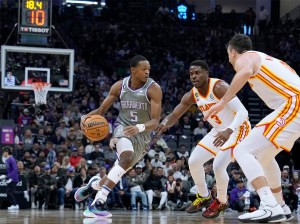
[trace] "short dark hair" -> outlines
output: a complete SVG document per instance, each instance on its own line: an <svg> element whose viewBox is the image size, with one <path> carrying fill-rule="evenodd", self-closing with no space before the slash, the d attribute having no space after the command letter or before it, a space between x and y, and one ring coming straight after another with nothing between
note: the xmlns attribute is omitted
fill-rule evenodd
<svg viewBox="0 0 300 224"><path fill-rule="evenodd" d="M8 152L9 155L13 154L12 153L12 148L8 146L4 146L2 149L2 152Z"/></svg>
<svg viewBox="0 0 300 224"><path fill-rule="evenodd" d="M250 37L246 35L242 34L236 34L236 35L232 37L230 41L228 42L228 46L230 45L231 49L232 48L240 54L246 51L252 50L252 41Z"/></svg>
<svg viewBox="0 0 300 224"><path fill-rule="evenodd" d="M209 67L207 63L205 61L201 60L196 60L192 62L189 67L194 66L199 66L203 69L207 71L209 71Z"/></svg>
<svg viewBox="0 0 300 224"><path fill-rule="evenodd" d="M130 67L136 67L140 61L148 61L144 56L140 55L137 55L133 57L130 61Z"/></svg>

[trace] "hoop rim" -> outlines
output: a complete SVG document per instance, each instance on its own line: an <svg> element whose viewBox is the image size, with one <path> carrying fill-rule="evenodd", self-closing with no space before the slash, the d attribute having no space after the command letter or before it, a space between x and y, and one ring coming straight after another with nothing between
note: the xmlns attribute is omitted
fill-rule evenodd
<svg viewBox="0 0 300 224"><path fill-rule="evenodd" d="M52 84L51 83L43 82L33 82L32 84L31 82L32 89L35 90L41 90L45 87L48 88L46 87L50 88Z"/></svg>

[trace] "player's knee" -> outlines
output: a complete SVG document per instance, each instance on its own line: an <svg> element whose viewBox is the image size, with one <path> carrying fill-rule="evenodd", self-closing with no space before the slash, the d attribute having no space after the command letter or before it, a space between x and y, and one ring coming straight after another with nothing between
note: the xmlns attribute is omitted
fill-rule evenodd
<svg viewBox="0 0 300 224"><path fill-rule="evenodd" d="M120 156L119 164L123 169L128 170L126 169L130 168L131 164L133 160L133 152L131 151L123 151L121 155Z"/></svg>

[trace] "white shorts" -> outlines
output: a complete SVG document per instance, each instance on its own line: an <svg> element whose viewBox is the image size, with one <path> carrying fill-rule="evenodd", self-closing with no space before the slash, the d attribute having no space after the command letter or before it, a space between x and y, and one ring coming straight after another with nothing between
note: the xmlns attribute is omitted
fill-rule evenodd
<svg viewBox="0 0 300 224"><path fill-rule="evenodd" d="M213 143L219 131L217 131L214 127L198 144L198 146L200 146L204 148L216 156L219 151L220 150L224 151L229 149L233 150L236 145L238 144L247 136L251 129L251 126L249 121L245 121L241 127L237 130L232 133L230 137L225 144L221 147L215 147Z"/></svg>
<svg viewBox="0 0 300 224"><path fill-rule="evenodd" d="M264 130L263 135L270 141L278 148L281 148L286 151L290 151L293 146L294 142L300 137L300 108L295 106L295 107L290 106L290 107L284 103L281 107L275 110L264 118L263 120L256 125L256 127L264 126ZM291 104L293 101L297 102L297 96L291 98Z"/></svg>

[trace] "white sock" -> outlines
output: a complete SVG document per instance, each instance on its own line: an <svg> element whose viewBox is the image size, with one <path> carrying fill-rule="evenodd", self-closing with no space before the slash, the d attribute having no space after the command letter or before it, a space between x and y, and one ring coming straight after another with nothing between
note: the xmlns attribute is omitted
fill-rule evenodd
<svg viewBox="0 0 300 224"><path fill-rule="evenodd" d="M275 193L273 191L273 195L278 203L282 206L286 203L285 202L283 198L282 191Z"/></svg>
<svg viewBox="0 0 300 224"><path fill-rule="evenodd" d="M266 204L272 207L277 205L278 204L276 200L271 191L270 187L266 186L264 187L263 187L257 190L257 192L261 200L265 202Z"/></svg>
<svg viewBox="0 0 300 224"><path fill-rule="evenodd" d="M108 195L111 191L111 189L104 185L103 184L101 191L103 195L107 197Z"/></svg>

